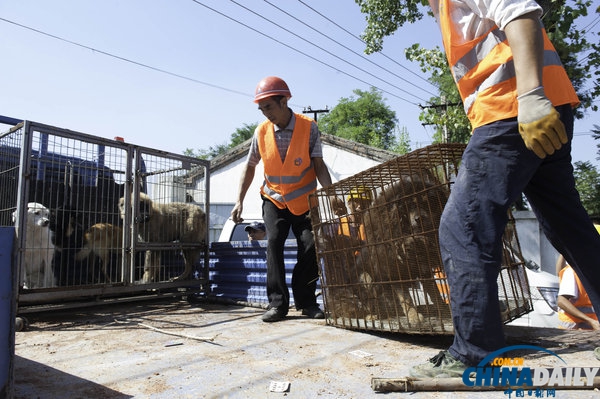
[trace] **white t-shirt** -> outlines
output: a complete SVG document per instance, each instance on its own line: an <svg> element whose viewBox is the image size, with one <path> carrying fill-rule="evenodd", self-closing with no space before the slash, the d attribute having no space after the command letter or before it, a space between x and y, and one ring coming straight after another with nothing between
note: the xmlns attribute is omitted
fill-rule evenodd
<svg viewBox="0 0 600 399"><path fill-rule="evenodd" d="M560 283L558 295L562 295L568 297L569 297L570 302L574 302L578 299L579 295L578 287L575 279L575 275L573 269L569 266L563 273L562 278Z"/></svg>
<svg viewBox="0 0 600 399"><path fill-rule="evenodd" d="M520 16L527 14L531 12L536 12L540 18L542 14L542 8L533 0L451 0L452 14L452 18L456 23L456 27L462 32L464 40L468 41L481 36L497 25L502 31L509 22ZM430 5L437 18L439 0L429 0Z"/></svg>

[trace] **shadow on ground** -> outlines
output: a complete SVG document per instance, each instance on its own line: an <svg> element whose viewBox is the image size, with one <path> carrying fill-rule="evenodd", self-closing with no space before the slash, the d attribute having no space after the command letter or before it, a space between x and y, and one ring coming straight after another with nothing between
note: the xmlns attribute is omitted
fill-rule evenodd
<svg viewBox="0 0 600 399"><path fill-rule="evenodd" d="M15 356L14 361L14 373L15 399L28 399L38 397L42 397L47 398L54 397L55 393L61 393L59 397L66 397L67 391L76 392L83 398L102 398L121 399L132 398L132 396L121 393L98 384L61 371L47 365L28 359L19 356ZM40 392L46 392L49 396L40 396Z"/></svg>

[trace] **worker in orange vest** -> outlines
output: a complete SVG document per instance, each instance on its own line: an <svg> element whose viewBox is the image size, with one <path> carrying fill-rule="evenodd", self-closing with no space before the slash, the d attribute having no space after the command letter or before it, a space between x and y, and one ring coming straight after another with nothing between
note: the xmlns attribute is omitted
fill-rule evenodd
<svg viewBox="0 0 600 399"><path fill-rule="evenodd" d="M579 278L573 269L566 261L563 255L559 254L556 264L559 278L559 290L557 300L557 304L560 309L558 313L559 323L559 328L564 329L571 329L600 330L600 324L588 295ZM595 224L596 229L600 234L600 225Z"/></svg>
<svg viewBox="0 0 600 399"><path fill-rule="evenodd" d="M363 244L366 238L363 221L363 214L370 205L372 200L371 191L365 187L361 186L352 188L348 194L347 199L349 210L349 214L340 218L340 223L338 231L338 234L353 238L354 240L358 240L359 244Z"/></svg>
<svg viewBox="0 0 600 399"><path fill-rule="evenodd" d="M592 304L586 291L577 275L571 267L560 254L557 263L561 263L563 266L559 273L559 290L557 300L557 304L560 309L558 313L559 323L559 328L564 329L573 329L600 330L600 325Z"/></svg>
<svg viewBox="0 0 600 399"><path fill-rule="evenodd" d="M524 193L547 238L577 272L593 304L600 309L600 240L576 190L571 161L571 143L573 136L573 108L579 105L579 99L556 50L548 38L542 22L543 8L533 0L505 0L483 1L457 0L428 0L440 28L447 60L473 130L440 221L439 240L442 260L448 280L454 333L453 343L428 361L411 367L409 374L416 378L462 378L468 367L476 367L490 354L505 347L497 280L501 269L502 255L502 236L508 221L507 210Z"/></svg>
<svg viewBox="0 0 600 399"><path fill-rule="evenodd" d="M256 165L262 160L264 167L264 181L259 192L263 201L262 212L267 234L267 293L270 308L262 316L263 322L276 322L284 319L288 315L290 296L286 281L284 258L284 246L291 226L298 244L297 262L292 273L292 291L296 309L309 318L324 319L324 314L317 303L315 291L318 278L318 267L309 209L308 196L317 190L317 180L324 188L332 184L330 174L323 160L320 132L314 120L302 114L294 113L287 105L292 95L287 83L279 77L269 76L260 81L255 90L254 101L267 120L258 125L254 133L246 163L241 176L236 204L231 213L232 220L239 224L242 220L243 202L247 191L254 177Z"/></svg>

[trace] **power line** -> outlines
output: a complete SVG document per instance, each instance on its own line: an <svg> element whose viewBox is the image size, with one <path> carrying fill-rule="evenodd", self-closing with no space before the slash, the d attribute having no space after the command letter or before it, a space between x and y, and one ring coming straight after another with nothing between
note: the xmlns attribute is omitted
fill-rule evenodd
<svg viewBox="0 0 600 399"><path fill-rule="evenodd" d="M383 92L384 92L397 98L414 105L418 105L417 104L395 94L380 88L353 75L329 64L295 48L262 32L217 10L204 4L197 0L192 0L193 2L210 10L224 17L249 29L267 38L307 57L336 71L367 85L372 86Z"/></svg>
<svg viewBox="0 0 600 399"><path fill-rule="evenodd" d="M319 46L313 43L308 41L297 34L275 22L244 6L233 0L229 1L253 14L276 26L294 36L308 43L347 64L399 90L417 98L420 99L419 97L390 83L363 69ZM197 0L192 0L194 2L222 15L235 22L250 29L295 51L335 70L373 87L374 85L347 73L329 64L295 48L261 31L233 18L226 15L206 5L201 3ZM379 88L379 90L383 91L393 96L410 103L416 105L415 103L388 91Z"/></svg>
<svg viewBox="0 0 600 399"><path fill-rule="evenodd" d="M582 30L587 32L589 27L589 31L590 30L597 25L600 21L600 16L596 16L590 23L581 29Z"/></svg>
<svg viewBox="0 0 600 399"><path fill-rule="evenodd" d="M241 95L248 97L253 97L248 94L206 82L193 78L172 72L156 67L136 61L95 48L58 36L15 22L1 17L0 20L5 22L34 32L57 40L107 56L148 69L199 84Z"/></svg>
<svg viewBox="0 0 600 399"><path fill-rule="evenodd" d="M247 97L253 97L248 93L242 92L225 87L217 85L194 78L173 72L122 56L103 50L93 47L50 33L4 18L0 17L0 21L2 21L53 39L60 41L110 57L125 62L161 73L202 85L222 90ZM195 0L192 1L211 10L268 38L305 56L349 77L365 84L376 88L381 91L413 105L418 105L418 104L374 85L340 69L326 63L310 55L296 49L272 37L226 15L219 11L205 5Z"/></svg>
<svg viewBox="0 0 600 399"><path fill-rule="evenodd" d="M329 22L333 24L346 33L362 43L366 45L367 43L361 38L340 25L326 16L305 3L303 0L297 0L303 5ZM413 75L419 79L429 84L430 85L436 87L432 83L418 74L412 71L405 66L399 63L399 62L382 52L379 52L380 55L391 61L400 67Z"/></svg>
<svg viewBox="0 0 600 399"><path fill-rule="evenodd" d="M411 85L420 90L424 91L433 96L437 96L436 94L432 93L408 80L388 69L378 64L372 60L359 53L347 46L332 38L328 35L320 31L301 20L267 0L263 0L263 1L302 24L312 30L325 37L340 46L379 68L389 73L403 81ZM394 85L392 85L400 90L404 91L406 90L401 89ZM416 95L410 94L412 95L418 98Z"/></svg>

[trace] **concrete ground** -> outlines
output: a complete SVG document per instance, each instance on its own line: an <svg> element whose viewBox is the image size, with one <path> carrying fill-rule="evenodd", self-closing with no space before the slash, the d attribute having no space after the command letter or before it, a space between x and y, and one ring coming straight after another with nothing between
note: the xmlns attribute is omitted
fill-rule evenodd
<svg viewBox="0 0 600 399"><path fill-rule="evenodd" d="M352 331L328 325L325 320L309 320L293 310L285 321L270 324L260 321L263 309L206 302L191 303L180 299L162 300L28 314L29 329L16 333L14 380L15 398L171 398L371 398L380 397L405 398L515 398L501 391L487 392L459 392L375 393L371 387L371 378L399 378L408 375L409 366L422 362L450 344L451 336L430 336ZM600 363L592 354L593 347L600 346L598 333L518 328L506 328L508 343L537 345L556 352L570 366L600 367ZM524 354L527 367L558 367L556 358L542 352ZM576 391L556 390L554 398L585 398L600 397L599 391L588 389ZM540 396L525 391L523 397L549 397L545 391ZM286 392L273 392L288 384Z"/></svg>

